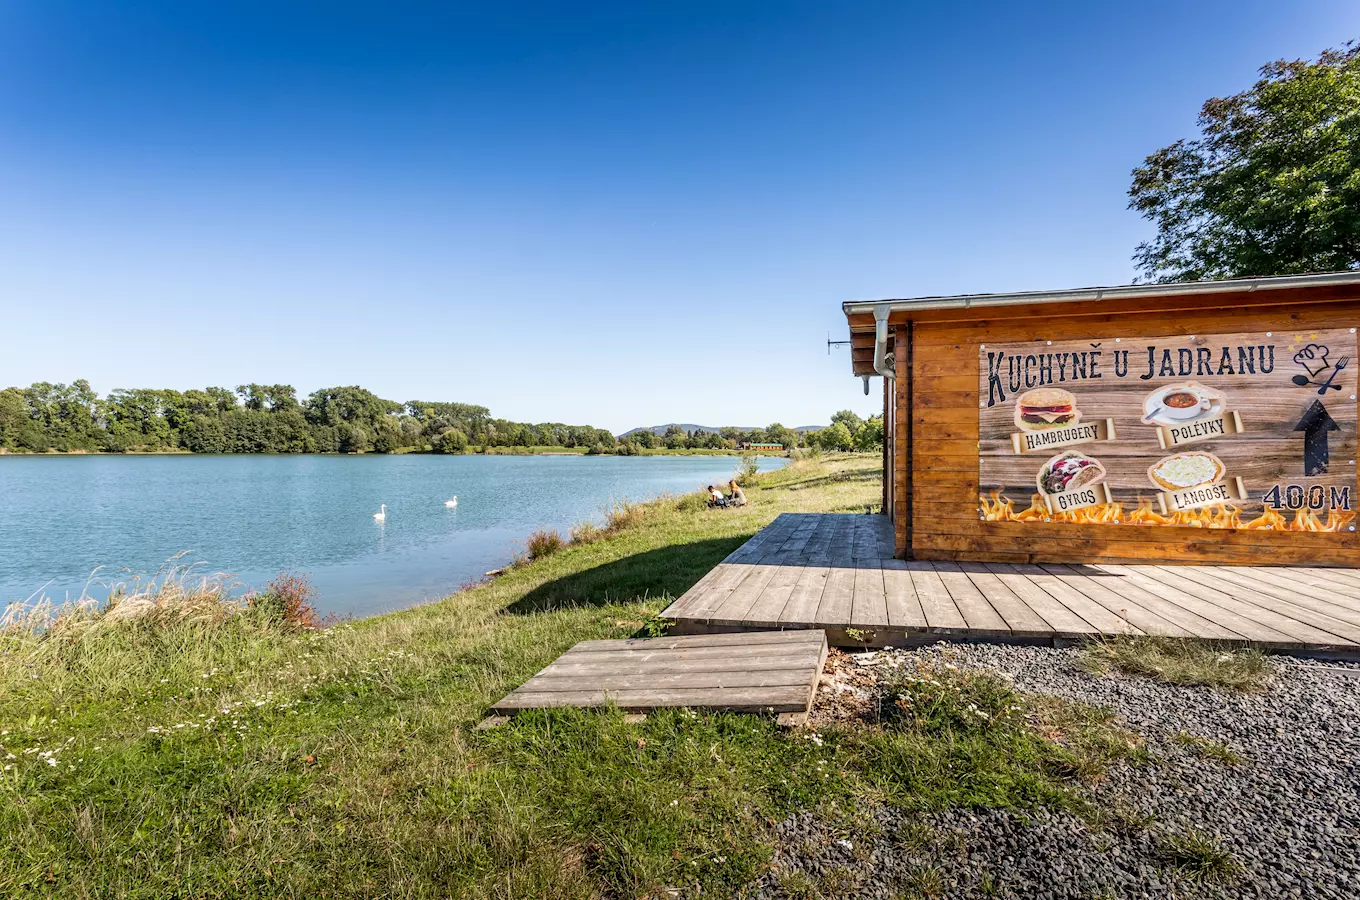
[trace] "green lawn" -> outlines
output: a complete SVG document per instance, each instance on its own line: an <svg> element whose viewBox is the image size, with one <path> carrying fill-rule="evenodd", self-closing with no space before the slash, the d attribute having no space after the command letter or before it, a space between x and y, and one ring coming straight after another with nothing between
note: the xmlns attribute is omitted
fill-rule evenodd
<svg viewBox="0 0 1360 900"><path fill-rule="evenodd" d="M1121 742L1107 739L1054 744L1012 712L983 720L965 710L1025 708L1002 683L954 673L905 680L888 702L905 713L881 725L787 734L759 717L663 712L634 726L615 712L561 711L526 715L490 732L472 731L486 707L580 639L628 636L780 511L858 511L879 498L878 456L845 456L804 462L762 477L742 510L706 510L697 494L614 513L619 527L436 604L316 631L285 628L256 613L225 614L220 603L187 601L138 626L75 617L41 635L11 627L0 639L0 897L640 897L670 885L726 897L753 881L769 856L769 825L799 807L853 823L864 803L1080 806L1071 778L1096 773ZM1051 734L1109 727L1099 717L1059 715L1035 708Z"/></svg>

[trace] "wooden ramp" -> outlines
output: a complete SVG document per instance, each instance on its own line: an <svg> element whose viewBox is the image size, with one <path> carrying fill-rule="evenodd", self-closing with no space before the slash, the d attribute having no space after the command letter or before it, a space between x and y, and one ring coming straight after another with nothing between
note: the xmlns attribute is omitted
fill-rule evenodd
<svg viewBox="0 0 1360 900"><path fill-rule="evenodd" d="M830 643L855 646L905 645L943 639L1055 643L1120 635L1191 637L1310 655L1360 659L1360 570L1301 566L1087 565L912 561L892 559L892 529L887 517L850 514L784 514L730 555L662 613L681 634L812 628L824 630Z"/></svg>
<svg viewBox="0 0 1360 900"><path fill-rule="evenodd" d="M612 704L629 711L642 712L663 707L805 715L810 707L827 649L825 635L819 630L670 637L649 639L583 641L492 707L492 714L503 716L525 709L552 707L596 707Z"/></svg>

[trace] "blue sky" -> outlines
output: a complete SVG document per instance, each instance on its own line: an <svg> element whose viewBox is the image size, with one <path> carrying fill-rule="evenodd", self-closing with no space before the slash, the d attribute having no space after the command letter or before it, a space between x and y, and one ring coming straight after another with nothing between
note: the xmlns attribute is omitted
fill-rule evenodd
<svg viewBox="0 0 1360 900"><path fill-rule="evenodd" d="M1191 134L1202 101L1246 88L1268 59L1307 56L1360 35L1360 5L1350 2L949 3L533 3L505 4L0 1L0 385L88 378L96 388L287 382L303 391L356 382L390 398L481 402L509 419L585 422L616 430L662 422L810 425L840 408L877 409L849 374L846 350L826 355L826 336L844 337L841 300L1126 283L1134 276L1129 254L1149 228L1125 206L1130 169L1156 148Z"/></svg>

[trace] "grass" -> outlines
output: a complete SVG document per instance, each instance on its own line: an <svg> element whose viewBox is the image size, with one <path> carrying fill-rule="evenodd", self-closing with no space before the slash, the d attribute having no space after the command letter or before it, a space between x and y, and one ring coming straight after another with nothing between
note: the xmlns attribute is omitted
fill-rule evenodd
<svg viewBox="0 0 1360 900"><path fill-rule="evenodd" d="M1159 637L1121 637L1089 643L1082 651L1079 662L1087 671L1103 675L1115 671L1152 678L1172 684L1204 686L1246 692L1265 690L1272 675L1270 664L1264 654L1254 649L1226 649L1202 640Z"/></svg>
<svg viewBox="0 0 1360 900"><path fill-rule="evenodd" d="M1233 881L1241 874L1242 866L1213 836L1197 829L1189 829L1184 832L1165 834L1158 839L1158 849L1164 859L1178 874L1192 881L1216 883L1228 883Z"/></svg>
<svg viewBox="0 0 1360 900"><path fill-rule="evenodd" d="M801 462L756 480L742 509L709 510L689 496L616 509L600 532L438 603L318 630L282 614L303 609L296 592L256 604L231 602L214 582L171 581L147 593L153 610L115 626L93 608L66 610L56 622L16 616L0 632L0 897L640 897L673 885L709 897L739 893L763 871L771 851L771 823L801 808L852 824L867 803L886 802L909 806L1081 804L1077 781L1116 757L1085 759L1119 744L1081 736L1095 725L1078 716L1062 721L998 684L949 671L891 687L894 713L880 726L830 729L816 740L757 717L664 710L631 724L617 710L531 712L487 733L473 728L488 706L579 640L633 635L717 562L781 511L857 511L877 496L877 455ZM968 706L998 715L984 722Z"/></svg>
<svg viewBox="0 0 1360 900"><path fill-rule="evenodd" d="M1171 740L1189 749L1201 758L1216 761L1226 765L1235 766L1242 765L1245 761L1243 756L1225 743L1205 737L1193 735L1183 731L1179 731L1171 734Z"/></svg>

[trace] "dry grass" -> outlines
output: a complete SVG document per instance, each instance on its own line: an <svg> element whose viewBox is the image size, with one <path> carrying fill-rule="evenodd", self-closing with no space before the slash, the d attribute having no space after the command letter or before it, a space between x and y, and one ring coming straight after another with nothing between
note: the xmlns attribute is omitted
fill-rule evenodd
<svg viewBox="0 0 1360 900"><path fill-rule="evenodd" d="M604 529L592 522L586 521L577 523L571 526L569 533L570 542L575 545L583 545L593 543L603 538L606 534Z"/></svg>
<svg viewBox="0 0 1360 900"><path fill-rule="evenodd" d="M646 513L646 504L634 503L625 500L614 502L605 512L605 531L615 533L640 525Z"/></svg>
<svg viewBox="0 0 1360 900"><path fill-rule="evenodd" d="M1120 637L1089 643L1081 652L1079 660L1084 669L1094 674L1105 675L1115 671L1152 678L1172 684L1202 686L1247 692L1264 690L1272 676L1272 668L1264 654L1252 648L1228 649L1201 640L1158 637Z"/></svg>
<svg viewBox="0 0 1360 900"><path fill-rule="evenodd" d="M560 551L566 544L560 534L554 529L541 529L531 533L526 540L525 553L529 561L534 561L548 557Z"/></svg>

